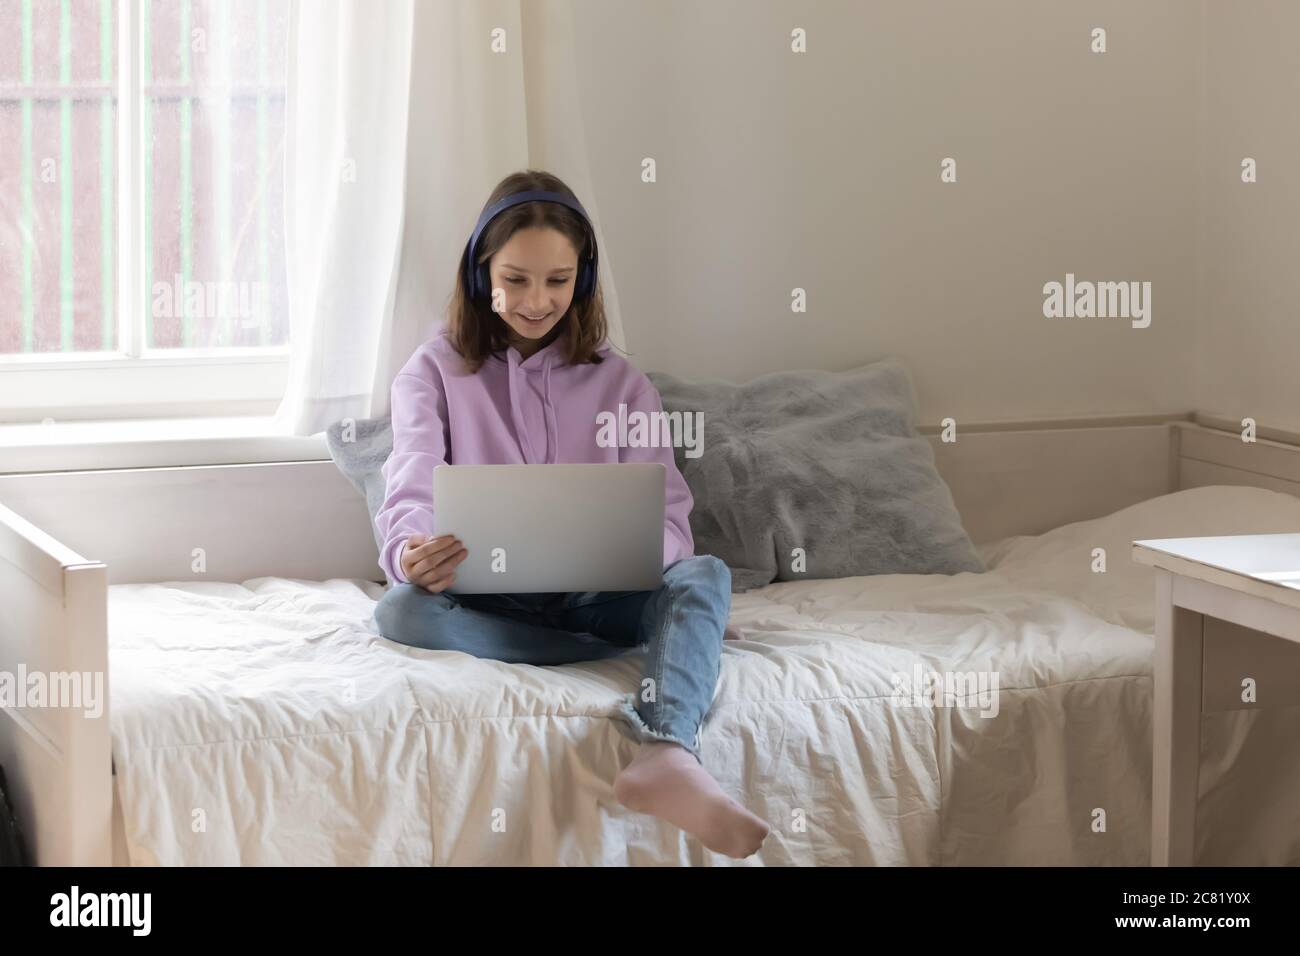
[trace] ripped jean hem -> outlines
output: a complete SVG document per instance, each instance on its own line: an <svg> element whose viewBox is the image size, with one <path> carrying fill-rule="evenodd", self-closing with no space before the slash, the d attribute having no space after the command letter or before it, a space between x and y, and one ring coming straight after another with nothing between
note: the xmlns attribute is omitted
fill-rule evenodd
<svg viewBox="0 0 1300 956"><path fill-rule="evenodd" d="M694 742L688 742L679 737L656 730L648 726L635 707L636 695L632 693L625 696L620 703L618 713L630 726L633 737L643 743L651 741L660 741L678 744L691 753L699 763L703 764L699 748Z"/></svg>

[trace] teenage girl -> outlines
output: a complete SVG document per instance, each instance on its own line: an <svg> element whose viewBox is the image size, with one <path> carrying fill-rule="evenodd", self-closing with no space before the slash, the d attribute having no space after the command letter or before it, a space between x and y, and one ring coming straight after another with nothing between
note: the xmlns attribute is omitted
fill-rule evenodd
<svg viewBox="0 0 1300 956"><path fill-rule="evenodd" d="M555 176L532 170L509 175L492 192L462 258L446 325L416 351L394 380L391 395L393 450L382 469L387 491L375 521L384 543L379 561L391 584L374 613L384 638L428 649L454 650L507 662L549 665L611 657L648 644L641 692L627 696L621 710L627 732L640 743L638 753L614 780L614 796L630 809L659 817L694 835L712 851L743 859L758 850L770 827L724 793L700 762L698 730L715 693L730 602L730 572L716 556L696 556L688 519L693 500L669 449L601 447L597 442L599 412L662 412L661 397L646 376L608 348L602 297L596 282L597 250L588 218L571 190ZM437 464L585 463L659 461L666 467L663 585L654 591L476 595L448 593L467 551L453 535L433 536L432 470Z"/></svg>

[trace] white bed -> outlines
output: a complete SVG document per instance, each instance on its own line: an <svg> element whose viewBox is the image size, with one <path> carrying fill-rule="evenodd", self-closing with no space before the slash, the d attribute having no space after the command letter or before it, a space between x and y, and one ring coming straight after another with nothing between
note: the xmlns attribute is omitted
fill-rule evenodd
<svg viewBox="0 0 1300 956"><path fill-rule="evenodd" d="M717 698L700 735L706 764L727 790L774 825L762 852L744 864L1146 864L1150 861L1153 577L1128 557L1133 539L1300 530L1300 497L1259 488L1215 486L1167 494L1100 518L981 546L990 572L949 577L906 575L782 583L733 597L732 619L746 639L726 645ZM609 661L546 669L402 647L379 637L371 615L383 586L344 578L319 582L263 577L235 583L116 584L107 588L112 750L125 846L132 864L730 864L668 825L625 810L612 797L611 780L636 747L616 726L617 700L636 686L640 651ZM1203 718L1197 862L1201 864L1300 864L1300 707L1209 714ZM981 717L979 707L908 707L894 700L893 674L912 675L915 667L943 672L997 672L998 715ZM1106 572L1093 572L1095 548L1105 548Z"/></svg>
<svg viewBox="0 0 1300 956"><path fill-rule="evenodd" d="M638 657L546 671L410 650L378 639L370 617L382 579L366 503L329 459L214 464L196 449L154 467L0 474L0 672L108 673L102 715L49 707L0 707L0 756L16 816L41 865L195 862L716 862L671 828L626 812L612 800L608 782L633 750L611 715L618 696L635 685ZM1134 538L1295 530L1300 490L1300 435L1259 428L1258 442L1243 442L1233 423L1186 415L968 425L959 443L929 438L966 528L994 568L987 576L874 578L781 584L735 598L733 619L748 639L728 646L715 710L702 732L708 764L729 789L770 818L776 830L756 862L1146 863L1150 858L1152 580L1128 555ZM1237 703L1234 687L1203 685L1197 863L1298 862L1295 749L1297 706ZM960 674L997 669L1000 714L899 705L891 679L917 666ZM1203 659L1218 674L1279 664L1238 633ZM1090 571L1096 546L1107 547L1108 572Z"/></svg>

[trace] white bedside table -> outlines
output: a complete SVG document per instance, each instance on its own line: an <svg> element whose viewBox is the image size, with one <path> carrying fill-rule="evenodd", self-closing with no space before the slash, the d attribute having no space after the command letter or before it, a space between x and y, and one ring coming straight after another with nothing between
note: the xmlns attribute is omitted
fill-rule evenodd
<svg viewBox="0 0 1300 956"><path fill-rule="evenodd" d="M1152 833L1152 866L1187 866L1193 864L1200 738L1201 713L1253 705L1228 700L1228 686L1239 687L1242 678L1264 679L1285 698L1292 698L1300 677L1294 666L1300 656L1300 533L1144 540L1133 542L1132 560L1154 567L1156 578L1154 683L1154 743ZM1212 655L1208 638L1212 629L1216 637ZM1240 630L1244 627L1271 637Z"/></svg>

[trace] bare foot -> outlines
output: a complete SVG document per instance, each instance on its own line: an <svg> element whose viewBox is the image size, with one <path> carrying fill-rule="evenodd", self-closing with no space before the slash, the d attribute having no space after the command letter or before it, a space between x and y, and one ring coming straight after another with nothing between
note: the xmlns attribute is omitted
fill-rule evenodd
<svg viewBox="0 0 1300 956"><path fill-rule="evenodd" d="M739 640L743 639L741 631L733 625L728 624L725 628L724 635L724 640Z"/></svg>
<svg viewBox="0 0 1300 956"><path fill-rule="evenodd" d="M669 822L696 837L710 850L738 859L752 855L760 848L770 829L767 823L726 795L714 779L685 748L673 743L657 741L643 744L631 763L619 773L614 782L614 793L620 803L635 811L647 813Z"/></svg>

